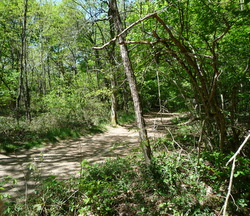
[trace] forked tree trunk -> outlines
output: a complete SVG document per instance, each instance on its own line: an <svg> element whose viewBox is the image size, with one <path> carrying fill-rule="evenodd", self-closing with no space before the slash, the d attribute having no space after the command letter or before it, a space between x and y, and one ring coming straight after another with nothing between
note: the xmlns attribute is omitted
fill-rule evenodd
<svg viewBox="0 0 250 216"><path fill-rule="evenodd" d="M134 105L134 109L136 117L137 122L137 126L139 130L139 134L141 145L146 163L149 164L152 156L152 153L146 130L145 123L142 112L142 109L140 101L139 94L137 89L137 85L133 70L128 51L126 44L124 44L125 38L124 34L120 36L119 35L118 39L120 47L120 50L126 75L128 80L132 97ZM116 0L110 0L109 3L110 10L113 18L117 33L119 34L123 30L122 25L122 24L118 10Z"/></svg>

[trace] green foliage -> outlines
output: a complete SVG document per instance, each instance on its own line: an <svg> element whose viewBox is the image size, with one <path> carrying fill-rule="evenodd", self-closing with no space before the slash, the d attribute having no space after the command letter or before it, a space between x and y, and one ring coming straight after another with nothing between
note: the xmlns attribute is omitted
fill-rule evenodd
<svg viewBox="0 0 250 216"><path fill-rule="evenodd" d="M0 150L13 151L20 149L28 149L46 142L53 142L70 137L77 137L86 132L100 132L99 125L108 121L110 97L110 70L117 80L116 92L118 100L118 108L121 110L132 101L123 98L129 98L124 81L124 76L119 73L123 71L116 47L109 53L110 46L103 51L91 49L97 44L101 45L110 40L112 28L107 15L108 7L105 1L76 1L66 0L59 3L43 0L30 0L27 19L27 87L30 92L32 121L27 123L22 116L16 123L14 110L21 81L20 72L20 61L23 14L23 0L6 1L0 1L0 115ZM166 25L162 26L156 19L150 18L129 29L126 33L127 41L152 42L149 46L141 43L128 45L144 110L159 108L159 101L169 111L189 111L197 116L207 120L211 124L204 127L204 134L212 150L217 148L219 133L223 128L222 121L218 120L220 116L204 116L204 106L208 105L208 114L213 114L214 109L220 110L225 117L225 134L229 135L225 141L225 147L229 149L229 141L235 144L234 149L239 145L242 131L249 126L250 101L249 52L249 20L249 1L244 1L244 5L239 5L239 1L158 0L154 1L124 1L119 5L124 24L127 26L150 13L157 11ZM54 177L41 181L40 186L28 201L29 205L14 204L8 209L6 215L66 215L70 214L75 215L114 215L118 212L143 215L211 215L221 207L230 174L230 167L224 166L231 155L225 155L215 152L201 152L200 168L196 168L194 156L177 152L160 155L154 158L150 167L145 167L139 160L121 159L92 166L84 164L81 178L65 181L58 181ZM232 194L239 208L235 210L235 204L229 203L232 215L247 214L249 202L249 159L245 157L238 157ZM202 125L190 126L186 125L177 129L175 128L168 134L154 143L156 149L176 151L180 144L185 150L191 146L193 151ZM134 115L121 113L118 120L121 124L134 122ZM177 41L182 44L185 51L179 49L164 27L169 27ZM213 194L209 196L204 195L208 185L213 189ZM180 123L187 119L176 119L171 123ZM25 101L21 101L22 110L25 114ZM197 68L189 62L190 57ZM230 26L229 32L224 31ZM215 101L214 106L209 107Z"/></svg>
<svg viewBox="0 0 250 216"><path fill-rule="evenodd" d="M83 171L83 177L80 181L80 185L81 191L85 191L86 199L83 200L87 205L91 204L92 211L96 212L100 215L115 215L115 210L113 206L115 206L119 200L116 199L123 193L125 193L130 189L131 185L130 179L137 175L131 166L130 160L119 158L116 160L110 160L102 165L97 164L93 166L86 165L82 167Z"/></svg>
<svg viewBox="0 0 250 216"><path fill-rule="evenodd" d="M178 143L169 136L163 136L165 137L161 137L156 140L154 140L152 144L154 146L152 146L155 151L161 151L159 152L164 151L174 151L180 148L179 143Z"/></svg>
<svg viewBox="0 0 250 216"><path fill-rule="evenodd" d="M119 124L130 124L135 122L135 115L136 114L132 113L119 112L118 115L118 120Z"/></svg>
<svg viewBox="0 0 250 216"><path fill-rule="evenodd" d="M72 126L79 124L79 125L83 125L100 124L108 119L108 115L107 104L99 101L95 97L90 97L86 98L77 92L71 92L71 90L66 89L59 92L52 92L44 98L43 104L45 109L50 111L56 120L62 125L68 124L72 124Z"/></svg>
<svg viewBox="0 0 250 216"><path fill-rule="evenodd" d="M186 48L197 65L202 75L195 74L198 70L193 70L183 52L179 50L164 27L154 18L146 19L126 32L127 41L143 41L154 42L150 45L140 44L128 45L144 111L157 108L161 109L159 102L167 111L184 111L188 109L196 116L204 113L204 110L196 111L194 107L203 107L201 95L212 89L215 71L215 67L219 74L214 97L218 103L215 107L220 107L225 115L225 128L229 128L226 134L231 134L231 130L238 127L235 122L242 122L249 112L249 70L247 66L249 61L249 2L245 1L242 7L236 1L200 1L196 0L170 1L157 0L144 2L128 1L119 4L124 24L128 25L147 15L156 11L170 29L177 40ZM121 65L121 59L117 54L118 47L107 46L104 50L92 50L92 46L104 44L112 38L112 26L107 18L108 4L102 1L66 1L58 2L29 0L27 27L27 82L30 93L32 114L39 115L46 112L54 116L61 125L68 123L72 125L95 124L108 120L110 97L110 79L114 76L116 84L115 88L118 101L118 109L123 110L130 101L123 99L126 97L130 99L124 85L123 69ZM20 82L20 57L23 9L23 1L15 0L0 2L0 40L1 44L0 63L0 114L13 116ZM204 130L214 130L207 133L214 137L219 128L206 126ZM239 139L238 130L230 138L235 144ZM24 101L21 101L22 111L25 111ZM163 40L158 41L153 32ZM214 42L220 35L224 36L219 40ZM224 31L230 25L230 31ZM98 24L93 20L101 20ZM227 126L232 124L232 129ZM217 61L213 61L215 55ZM188 76L186 69L190 71ZM203 77L203 81L198 78Z"/></svg>
<svg viewBox="0 0 250 216"><path fill-rule="evenodd" d="M1 177L0 180L0 191L4 190L5 185L13 185L17 184L17 180L15 178L8 176L4 176L6 177ZM3 193L1 192L0 196L0 200L7 199L5 198L10 198L10 195L7 193Z"/></svg>
<svg viewBox="0 0 250 216"><path fill-rule="evenodd" d="M166 201L166 206L169 210L173 209L170 207L173 206L176 212L188 212L190 216L199 209L203 208L202 204L206 199L205 195L206 191L205 185L200 179L199 173L195 167L195 160L191 159L191 155L185 155L180 152L175 152L177 153L164 154L154 158L150 167L150 171L155 182L156 182L159 189L159 193L164 194Z"/></svg>
<svg viewBox="0 0 250 216"><path fill-rule="evenodd" d="M201 173L201 178L206 184L211 186L215 192L219 195L223 195L227 189L230 176L231 172L231 168L230 164L226 166L227 161L230 159L233 154L225 155L215 151L214 153L208 152L202 152L199 169ZM230 200L230 208L229 208L233 215L239 215L237 214L247 215L247 211L249 211L249 208L245 208L250 204L250 185L246 183L250 181L250 159L242 156L238 156L237 159L233 181L233 186L231 194L234 200ZM238 208L234 207L238 205Z"/></svg>
<svg viewBox="0 0 250 216"><path fill-rule="evenodd" d="M42 180L41 181L40 186L35 192L32 196L28 197L29 199L27 200L29 204L28 206L23 203L8 203L8 207L5 211L5 214L11 216L39 215L65 215L74 214L74 210L76 207L74 204L78 197L78 191L75 190L74 186L76 182L74 179L65 181L56 180L55 176L51 176L46 179Z"/></svg>
<svg viewBox="0 0 250 216"><path fill-rule="evenodd" d="M58 180L53 176L46 179L39 179L39 184L33 194L28 195L27 206L23 203L8 203L9 207L5 210L7 215L86 215L118 215L122 214L145 215L207 215L214 215L219 211L223 204L223 200L224 189L220 188L220 193L216 189L216 184L222 187L222 183L226 178L222 180L219 178L210 180L219 173L210 173L210 168L215 170L217 165L207 165L201 163L200 168L196 166L196 156L191 154L185 154L181 151L173 151L175 152L161 153L152 159L152 163L148 166L141 162L141 157L134 157L120 158L109 160L104 163L91 165L86 161L82 161L81 176L78 178L73 178L66 180ZM239 209L235 212L234 204L230 202L230 213L245 213L244 209L247 204L246 193L238 198L234 192L234 197ZM237 168L236 178L242 175L247 176L245 167ZM216 154L208 155L214 159L220 157ZM245 159L241 162L250 162Z"/></svg>
<svg viewBox="0 0 250 216"><path fill-rule="evenodd" d="M88 133L98 133L104 130L104 129L100 123L101 119L98 119L99 125L95 125L96 122L87 121L81 120L82 121L77 120L73 121L74 116L70 119L66 118L62 113L54 113L46 113L35 118L31 123L26 121L20 121L18 124L13 118L7 117L0 117L0 149L6 152L11 152L23 149L30 149L34 147L40 146L46 143L55 142L59 141L61 139L73 138L77 138L81 135ZM94 120L97 121L97 116Z"/></svg>

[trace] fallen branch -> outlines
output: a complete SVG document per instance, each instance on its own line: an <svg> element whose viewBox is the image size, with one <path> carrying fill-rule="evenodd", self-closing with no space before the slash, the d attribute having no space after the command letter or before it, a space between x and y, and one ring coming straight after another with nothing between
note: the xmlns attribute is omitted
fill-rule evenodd
<svg viewBox="0 0 250 216"><path fill-rule="evenodd" d="M183 149L179 143L175 140L173 135L169 129L169 128L164 127L167 129L171 136L172 140L179 148L187 153L187 151Z"/></svg>
<svg viewBox="0 0 250 216"><path fill-rule="evenodd" d="M201 147L201 143L203 138L204 130L206 120L204 119L202 122L200 133L199 139L198 142L198 153L197 166L199 166L200 158Z"/></svg>
<svg viewBox="0 0 250 216"><path fill-rule="evenodd" d="M195 118L189 119L188 121L183 123L179 124L179 126L187 125L196 121L203 120L201 118L197 117Z"/></svg>
<svg viewBox="0 0 250 216"><path fill-rule="evenodd" d="M230 159L226 164L226 166L234 159L235 159L240 152L241 150L244 146L250 137L250 132L247 137L246 137L244 141L241 145L237 151Z"/></svg>
<svg viewBox="0 0 250 216"><path fill-rule="evenodd" d="M226 216L227 213L226 212L227 207L230 195L231 195L231 191L232 187L233 179L235 168L235 164L237 155L239 154L241 150L244 146L248 140L250 136L250 132L247 137L246 137L244 141L241 145L237 151L230 159L226 164L226 167L233 159L233 162L231 172L229 184L228 189L227 195L225 201L225 202L222 208L223 210L223 216Z"/></svg>

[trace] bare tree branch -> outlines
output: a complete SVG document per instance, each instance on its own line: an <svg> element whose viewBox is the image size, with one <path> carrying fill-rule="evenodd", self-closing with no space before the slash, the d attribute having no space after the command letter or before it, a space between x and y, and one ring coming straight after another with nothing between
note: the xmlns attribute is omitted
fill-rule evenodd
<svg viewBox="0 0 250 216"><path fill-rule="evenodd" d="M104 48L114 42L118 39L118 36L117 36L111 40L107 43L100 47L93 47L93 49L98 50L104 49Z"/></svg>
<svg viewBox="0 0 250 216"><path fill-rule="evenodd" d="M122 35L134 26L140 23L146 19L147 19L156 15L156 13L152 13L154 14L150 14L142 18L131 24L131 25L126 28L114 38L102 46L100 47L93 47L93 49L97 49L98 50L103 49L110 44L114 42Z"/></svg>
<svg viewBox="0 0 250 216"><path fill-rule="evenodd" d="M214 44L219 40L223 38L228 32L231 27L228 22L227 22L225 18L224 17L224 21L226 25L226 28L224 32L213 41L213 45Z"/></svg>
<svg viewBox="0 0 250 216"><path fill-rule="evenodd" d="M238 154L239 154L241 150L244 146L250 137L250 132L247 137L246 137L244 141L241 145L237 151L230 159L226 164L226 166L235 158L236 158Z"/></svg>
<svg viewBox="0 0 250 216"><path fill-rule="evenodd" d="M118 44L147 44L152 45L157 43L160 41L149 42L151 41L124 41L121 43Z"/></svg>
<svg viewBox="0 0 250 216"><path fill-rule="evenodd" d="M228 22L227 22L225 18L223 19L226 25L226 28L224 32L219 36L215 39L213 40L212 45L211 51L213 56L213 64L214 74L211 86L210 96L209 97L209 101L211 101L215 94L217 83L219 77L221 73L220 71L219 73L217 62L217 57L215 51L216 46L217 42L225 36L229 31L231 27Z"/></svg>
<svg viewBox="0 0 250 216"><path fill-rule="evenodd" d="M233 159L233 162L231 172L230 179L228 189L227 195L225 201L225 202L222 208L223 210L223 216L226 216L227 215L226 211L230 195L231 195L231 192L233 180L235 168L235 164L237 155L239 154L241 150L247 142L250 137L250 132L247 137L246 137L244 141L238 149L237 151L230 159L226 164L226 167Z"/></svg>
<svg viewBox="0 0 250 216"><path fill-rule="evenodd" d="M188 55L193 56L198 56L207 58L212 59L213 59L213 57L208 55L203 54L191 53L187 53Z"/></svg>
<svg viewBox="0 0 250 216"><path fill-rule="evenodd" d="M226 212L227 207L230 195L231 195L231 191L232 187L233 179L235 167L235 159L234 157L233 162L231 172L229 184L228 188L228 192L226 198L225 203L223 207L223 216L226 216L227 215Z"/></svg>

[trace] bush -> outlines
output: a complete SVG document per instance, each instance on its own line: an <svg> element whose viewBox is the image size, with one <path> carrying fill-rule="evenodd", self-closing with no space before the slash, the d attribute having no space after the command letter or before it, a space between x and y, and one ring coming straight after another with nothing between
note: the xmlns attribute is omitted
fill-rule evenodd
<svg viewBox="0 0 250 216"><path fill-rule="evenodd" d="M99 132L101 131L101 124L107 121L108 118L107 113L108 113L106 105L101 103L95 103L90 101L85 107L77 109L73 108L73 105L64 109L60 109L60 101L53 109L46 111L48 112L38 114L33 118L31 122L21 119L17 122L14 118L10 117L0 117L0 150L3 150L7 152L10 152L22 149L29 149L33 147L38 146L45 142L55 142L59 139L74 138L78 137L87 131L90 132L94 129Z"/></svg>
<svg viewBox="0 0 250 216"><path fill-rule="evenodd" d="M157 187L157 192L164 196L164 202L159 206L163 206L169 210L165 212L167 213L173 212L185 213L189 215L194 215L196 211L201 210L205 211L207 207L203 205L206 199L206 186L204 182L200 181L200 176L198 171L196 168L195 160L188 154L184 154L181 152L174 152L176 153L163 154L155 158L149 168L155 183Z"/></svg>
<svg viewBox="0 0 250 216"><path fill-rule="evenodd" d="M7 203L8 208L5 210L4 215L12 216L41 215L75 215L74 212L78 211L78 206L77 206L80 202L79 198L79 194L75 187L77 183L76 179L64 180L62 181L58 180L53 176L46 179L39 179L40 183L36 189L35 193L29 195L26 204L23 202L11 202Z"/></svg>
<svg viewBox="0 0 250 216"><path fill-rule="evenodd" d="M118 115L118 120L119 124L131 124L135 122L135 115L136 114L132 113L119 112Z"/></svg>

